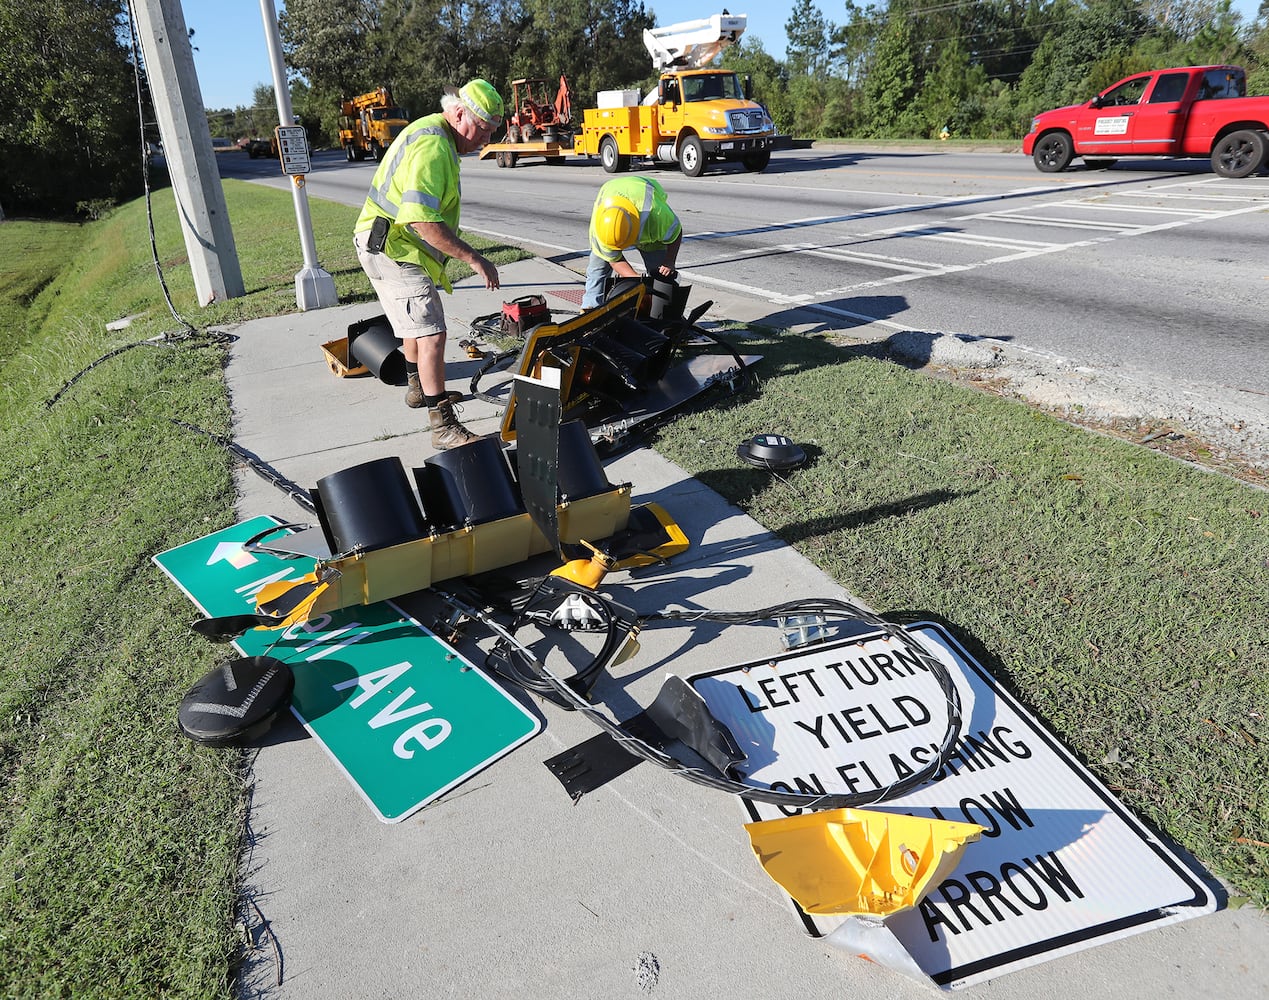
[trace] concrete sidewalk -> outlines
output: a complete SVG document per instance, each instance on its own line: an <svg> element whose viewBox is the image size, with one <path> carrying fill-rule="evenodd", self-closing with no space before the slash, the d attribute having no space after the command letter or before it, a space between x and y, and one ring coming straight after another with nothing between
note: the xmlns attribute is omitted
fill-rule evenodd
<svg viewBox="0 0 1269 1000"><path fill-rule="evenodd" d="M262 916L241 995L310 1000L419 996L511 998L905 998L931 995L931 988L806 936L783 894L757 865L742 825L748 819L738 801L644 763L575 804L542 762L598 732L590 721L516 691L512 695L544 724L540 735L399 824L381 824L321 746L291 717L275 726L256 758L245 883ZM403 390L370 378L335 378L320 347L381 310L373 302L257 321L238 326L228 371L237 443L304 488L331 472L395 454L411 469L431 453L425 415L402 405ZM847 597L838 585L735 508L648 449L637 449L608 464L609 481L632 483L635 502L657 500L681 523L693 547L670 566L626 574L604 590L634 608L756 609L797 597ZM1227 910L1014 972L976 991L1010 998L1125 997L1269 997L1269 925L1258 912ZM639 656L615 669L602 694L611 701L649 705L667 671L686 676L780 652L773 627L647 629ZM445 302L450 324L448 385L465 392L477 365L456 346L472 320L523 294L543 293L557 317L577 309L582 279L558 264L537 257L501 268L502 288L491 293L468 277ZM779 312L740 294L695 288L689 307L714 299L704 321L727 319L823 328L823 317ZM239 475L239 515L314 520L279 491L245 469ZM476 433L496 432L501 411L482 400L467 400L461 417ZM401 604L426 622L429 600L423 595Z"/></svg>

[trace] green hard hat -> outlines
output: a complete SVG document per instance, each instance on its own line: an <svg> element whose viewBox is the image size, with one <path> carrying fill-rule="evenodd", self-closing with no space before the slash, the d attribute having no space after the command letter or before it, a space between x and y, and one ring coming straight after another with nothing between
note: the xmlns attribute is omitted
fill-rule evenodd
<svg viewBox="0 0 1269 1000"><path fill-rule="evenodd" d="M477 117L488 124L496 124L501 120L504 110L502 98L494 87L485 80L477 78L470 81L459 90L459 96L464 105Z"/></svg>

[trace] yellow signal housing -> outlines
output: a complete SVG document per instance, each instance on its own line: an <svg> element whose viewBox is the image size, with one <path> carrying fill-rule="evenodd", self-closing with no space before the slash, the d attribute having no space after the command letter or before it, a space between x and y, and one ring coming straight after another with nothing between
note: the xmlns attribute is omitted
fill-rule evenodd
<svg viewBox="0 0 1269 1000"><path fill-rule="evenodd" d="M858 809L838 809L746 824L753 849L763 869L809 914L843 914L885 917L917 905L924 896L954 870L966 845L978 840L984 830L980 825Z"/></svg>
<svg viewBox="0 0 1269 1000"><path fill-rule="evenodd" d="M666 510L656 503L648 503L630 509L626 528L607 540L601 548L584 539L580 543L592 553L590 557L571 560L551 573L592 590L597 588L608 572L642 567L661 563L689 549L689 543L685 533Z"/></svg>

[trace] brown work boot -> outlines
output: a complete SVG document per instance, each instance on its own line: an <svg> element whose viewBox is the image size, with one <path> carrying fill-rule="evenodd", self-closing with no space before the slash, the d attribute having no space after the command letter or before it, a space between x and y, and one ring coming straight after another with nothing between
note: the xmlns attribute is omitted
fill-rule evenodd
<svg viewBox="0 0 1269 1000"><path fill-rule="evenodd" d="M411 408L422 408L426 402L426 397L421 387L420 376L416 373L408 373L407 378L407 391L405 397L406 405ZM446 393L447 397L453 402L460 402L464 397L461 392L451 390Z"/></svg>
<svg viewBox="0 0 1269 1000"><path fill-rule="evenodd" d="M480 437L468 430L456 417L453 401L447 398L428 410L431 432L431 443L436 450L440 451L458 447Z"/></svg>
<svg viewBox="0 0 1269 1000"><path fill-rule="evenodd" d="M406 405L411 408L422 408L425 404L425 396L421 387L420 378L417 372L413 372L407 374L407 390L405 396Z"/></svg>

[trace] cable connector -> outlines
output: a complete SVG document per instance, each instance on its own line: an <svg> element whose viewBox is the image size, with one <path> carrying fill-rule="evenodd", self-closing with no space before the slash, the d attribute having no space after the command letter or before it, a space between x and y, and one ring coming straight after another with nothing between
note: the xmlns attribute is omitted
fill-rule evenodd
<svg viewBox="0 0 1269 1000"><path fill-rule="evenodd" d="M606 622L596 609L585 601L580 594L570 594L550 614L550 621L557 627L567 631L576 630L595 630L606 627Z"/></svg>

